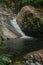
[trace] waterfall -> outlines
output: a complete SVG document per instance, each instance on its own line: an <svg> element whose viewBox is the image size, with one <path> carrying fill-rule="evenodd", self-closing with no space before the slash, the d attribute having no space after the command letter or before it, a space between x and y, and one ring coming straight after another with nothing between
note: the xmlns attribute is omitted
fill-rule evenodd
<svg viewBox="0 0 43 65"><path fill-rule="evenodd" d="M25 35L20 28L16 21L16 18L15 18L12 20L11 21L12 26L16 29L16 31L22 35L22 36L26 36Z"/></svg>
<svg viewBox="0 0 43 65"><path fill-rule="evenodd" d="M16 19L15 17L12 21L11 19L11 25L15 28L17 32L21 34L22 37L20 38L32 38L34 37L27 36L23 33L21 29L16 20Z"/></svg>

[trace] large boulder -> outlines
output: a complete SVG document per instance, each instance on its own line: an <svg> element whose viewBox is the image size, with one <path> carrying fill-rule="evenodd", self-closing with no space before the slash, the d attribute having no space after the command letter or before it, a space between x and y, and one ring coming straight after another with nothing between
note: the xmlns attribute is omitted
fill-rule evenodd
<svg viewBox="0 0 43 65"><path fill-rule="evenodd" d="M20 11L17 16L17 21L21 28L24 33L29 36L42 37L43 37L43 9L38 9L31 6L24 6Z"/></svg>

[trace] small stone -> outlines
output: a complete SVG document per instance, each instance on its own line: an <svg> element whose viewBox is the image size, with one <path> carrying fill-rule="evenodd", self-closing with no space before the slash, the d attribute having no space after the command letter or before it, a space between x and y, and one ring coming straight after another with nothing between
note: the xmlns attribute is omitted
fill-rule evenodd
<svg viewBox="0 0 43 65"><path fill-rule="evenodd" d="M35 62L35 65L42 65L38 62Z"/></svg>
<svg viewBox="0 0 43 65"><path fill-rule="evenodd" d="M29 65L29 61L26 61L26 65Z"/></svg>

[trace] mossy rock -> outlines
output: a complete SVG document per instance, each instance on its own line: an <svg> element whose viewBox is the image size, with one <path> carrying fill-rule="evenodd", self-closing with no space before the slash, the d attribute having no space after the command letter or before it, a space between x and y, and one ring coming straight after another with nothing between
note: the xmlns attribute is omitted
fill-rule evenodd
<svg viewBox="0 0 43 65"><path fill-rule="evenodd" d="M39 10L38 12L37 8L35 8L31 6L24 6L18 14L17 17L17 21L21 28L24 33L29 36L40 37L42 38L43 36L43 13Z"/></svg>

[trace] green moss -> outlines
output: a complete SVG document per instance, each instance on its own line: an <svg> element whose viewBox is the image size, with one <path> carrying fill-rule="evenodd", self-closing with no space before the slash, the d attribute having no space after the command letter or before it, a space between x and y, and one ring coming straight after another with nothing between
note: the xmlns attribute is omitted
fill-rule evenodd
<svg viewBox="0 0 43 65"><path fill-rule="evenodd" d="M35 32L41 31L39 32L43 31L42 29L43 27L43 18L38 18L33 16L31 13L28 12L24 14L26 15L23 16L22 22L22 26L24 30L25 29L29 31L30 30L37 31Z"/></svg>

